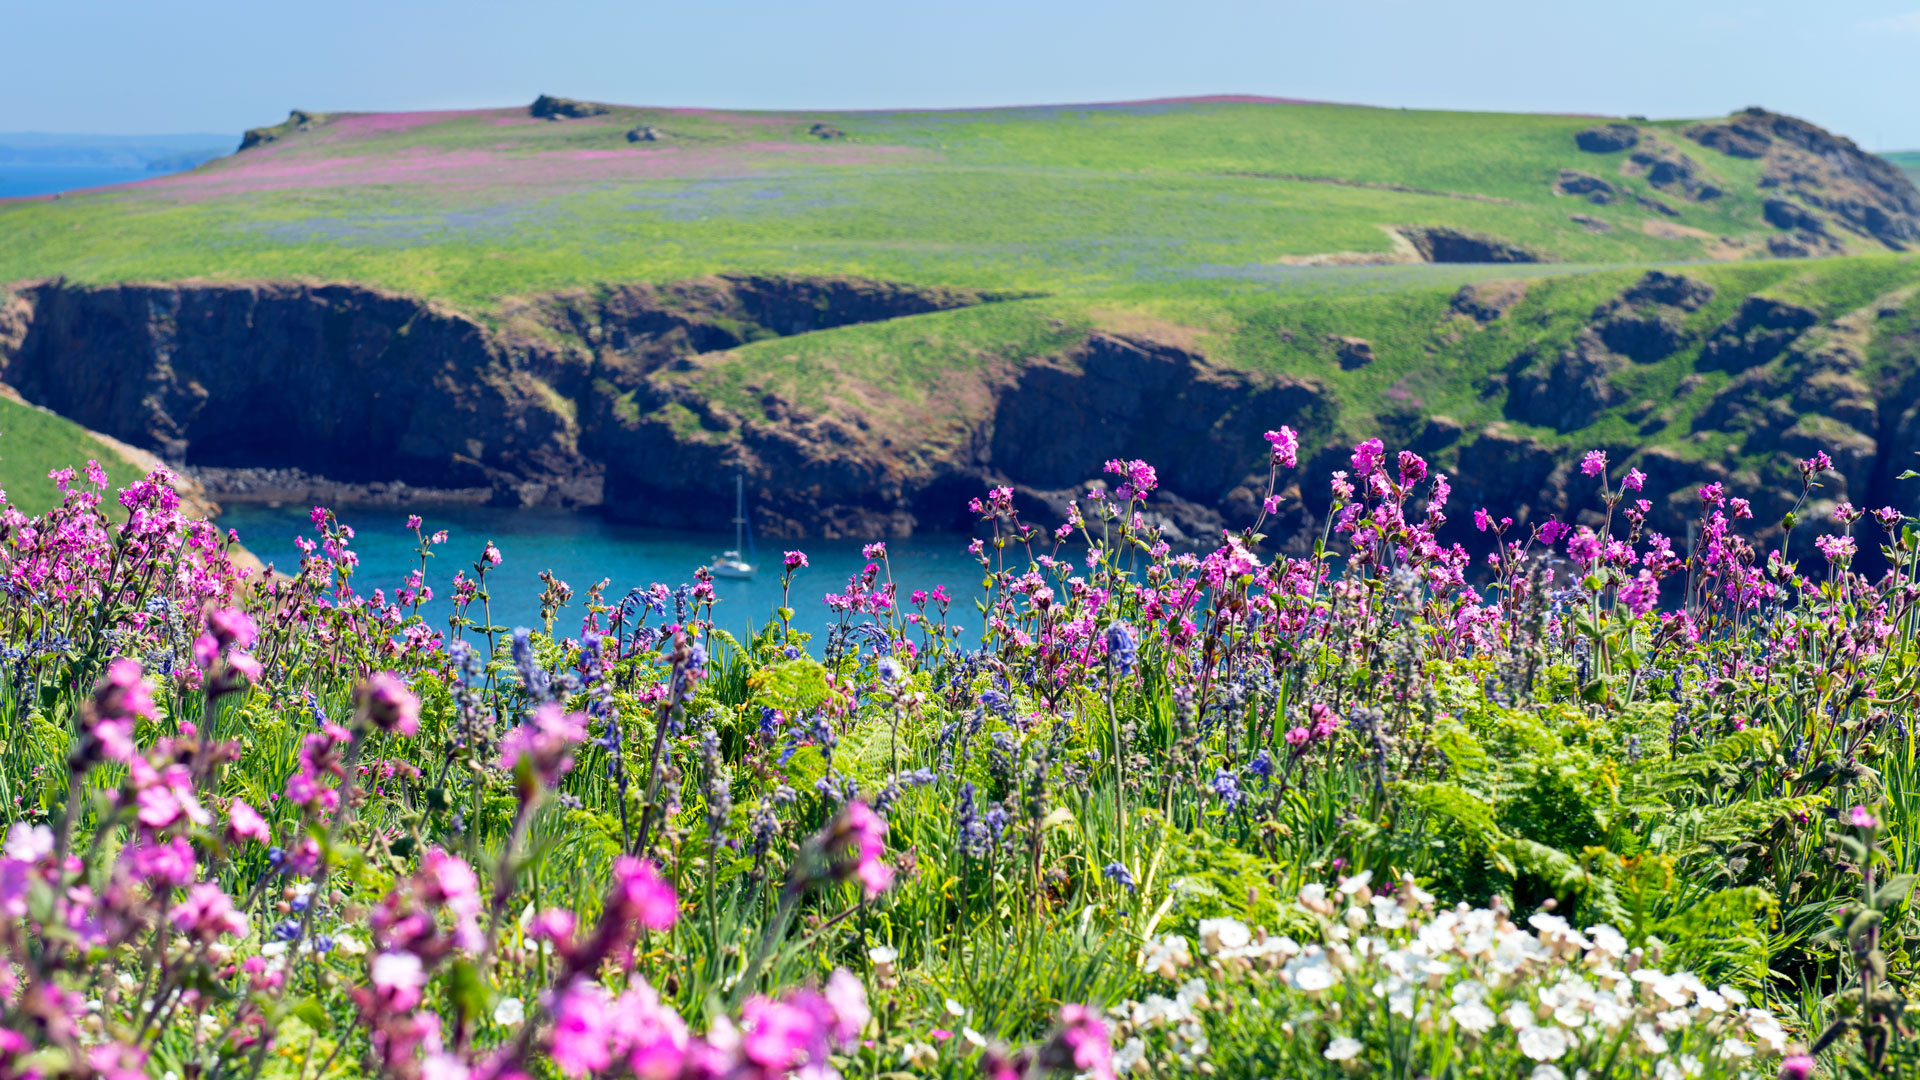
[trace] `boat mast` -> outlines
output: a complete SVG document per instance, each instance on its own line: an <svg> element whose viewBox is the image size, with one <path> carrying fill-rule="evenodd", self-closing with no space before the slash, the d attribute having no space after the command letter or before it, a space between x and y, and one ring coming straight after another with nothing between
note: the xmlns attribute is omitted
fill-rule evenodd
<svg viewBox="0 0 1920 1080"><path fill-rule="evenodd" d="M737 560L744 561L743 530L745 521L744 514L744 481L743 474L736 472L736 514L733 520L736 527L736 539L735 552Z"/></svg>

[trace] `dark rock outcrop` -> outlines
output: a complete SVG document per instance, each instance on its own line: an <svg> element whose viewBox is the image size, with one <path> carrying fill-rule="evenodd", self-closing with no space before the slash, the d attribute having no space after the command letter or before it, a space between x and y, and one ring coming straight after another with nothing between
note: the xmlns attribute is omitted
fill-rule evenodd
<svg viewBox="0 0 1920 1080"><path fill-rule="evenodd" d="M1464 285L1454 294L1449 303L1449 309L1452 313L1469 317L1482 324L1490 323L1500 318L1525 297L1528 283L1520 280L1508 280Z"/></svg>
<svg viewBox="0 0 1920 1080"><path fill-rule="evenodd" d="M1614 185L1596 176L1575 170L1561 169L1554 185L1554 193L1560 195L1578 195L1587 197L1590 202L1603 205L1611 202L1619 195Z"/></svg>
<svg viewBox="0 0 1920 1080"><path fill-rule="evenodd" d="M1775 113L1752 107L1727 119L1692 126L1683 133L1700 144L1737 157L1762 160L1767 167L1760 186L1791 194L1807 205L1826 211L1849 229L1898 251L1920 241L1920 192L1900 168L1861 149L1856 143L1798 118ZM1800 224L1779 227L1819 232Z"/></svg>
<svg viewBox="0 0 1920 1080"><path fill-rule="evenodd" d="M1444 227L1422 226L1408 226L1397 229L1416 249L1424 261L1435 263L1529 263L1545 261L1540 254L1493 236Z"/></svg>
<svg viewBox="0 0 1920 1080"><path fill-rule="evenodd" d="M1703 369L1742 370L1768 361L1781 354L1799 335L1819 321L1819 314L1806 307L1758 295L1753 295L1746 298L1734 316L1713 331L1702 350L1699 365Z"/></svg>
<svg viewBox="0 0 1920 1080"><path fill-rule="evenodd" d="M542 94L529 107L530 116L554 121L603 115L609 112L610 108L603 104L550 95Z"/></svg>
<svg viewBox="0 0 1920 1080"><path fill-rule="evenodd" d="M1510 378L1506 412L1510 418L1563 431L1573 431L1591 424L1603 411L1625 399L1625 393L1612 383L1609 376L1626 365L1625 358L1610 352L1599 336L1591 331L1581 331L1572 345L1545 361L1527 353L1516 359L1516 369Z"/></svg>
<svg viewBox="0 0 1920 1080"><path fill-rule="evenodd" d="M1672 307L1688 312L1697 311L1711 301L1716 292L1711 285L1684 275L1654 270L1648 272L1619 296L1618 302L1628 306L1659 305Z"/></svg>
<svg viewBox="0 0 1920 1080"><path fill-rule="evenodd" d="M1376 357L1371 343L1365 339L1356 337L1337 335L1330 335L1328 339L1342 368L1348 370L1352 370L1372 364Z"/></svg>
<svg viewBox="0 0 1920 1080"><path fill-rule="evenodd" d="M1680 350L1692 340L1684 325L1684 315L1703 306L1714 295L1712 287L1687 276L1652 270L1616 298L1594 309L1591 325L1606 348L1641 363L1654 363Z"/></svg>
<svg viewBox="0 0 1920 1080"><path fill-rule="evenodd" d="M1593 127L1577 132L1574 137L1579 150L1591 153L1611 153L1632 148L1640 141L1639 131L1634 125L1616 122Z"/></svg>
<svg viewBox="0 0 1920 1080"><path fill-rule="evenodd" d="M302 110L290 110L288 119L277 125L249 129L244 132L238 151L244 151L276 141L296 132L308 131L325 119L325 115Z"/></svg>
<svg viewBox="0 0 1920 1080"><path fill-rule="evenodd" d="M1724 192L1718 181L1707 175L1697 162L1674 147L1660 141L1647 141L1637 148L1621 168L1624 175L1644 177L1649 185L1660 191L1680 195L1697 202L1703 202L1720 197Z"/></svg>
<svg viewBox="0 0 1920 1080"><path fill-rule="evenodd" d="M1766 199L1763 205L1763 217L1770 224L1777 228L1785 230L1804 230L1815 233L1825 232L1825 220L1817 214L1790 200L1775 197Z"/></svg>
<svg viewBox="0 0 1920 1080"><path fill-rule="evenodd" d="M641 125L629 130L626 135L627 141L632 143L649 142L655 142L661 139L662 135L657 129L650 125Z"/></svg>

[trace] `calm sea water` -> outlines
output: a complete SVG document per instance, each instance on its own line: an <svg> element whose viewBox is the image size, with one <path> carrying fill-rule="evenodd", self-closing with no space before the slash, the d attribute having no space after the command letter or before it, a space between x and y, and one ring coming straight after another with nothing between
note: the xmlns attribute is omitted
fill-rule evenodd
<svg viewBox="0 0 1920 1080"><path fill-rule="evenodd" d="M0 165L0 198L48 194L64 191L144 180L161 174L142 169L78 166L28 165Z"/></svg>
<svg viewBox="0 0 1920 1080"><path fill-rule="evenodd" d="M502 549L504 563L488 575L498 625L539 627L540 572L548 569L575 589L576 601L556 619L556 633L577 633L586 589L604 578L612 579L604 595L617 601L629 588L659 582L672 586L692 582L694 571L732 543L732 534L679 532L616 524L594 515L552 511L452 507L421 512L426 530L447 529L451 538L430 561L426 577L437 597L426 610L433 625L444 627L454 573L470 568L489 539ZM977 635L979 618L970 601L979 595L980 568L965 550L969 538L951 534L888 541L889 562L903 602L912 590L944 585L956 601L951 620ZM353 581L361 593L396 587L418 563L415 537L406 527L407 510L363 508L337 512L340 519L357 530L354 546L361 559ZM811 565L796 575L792 596L796 627L820 632L836 621L821 600L823 593L844 591L847 578L864 569L860 540L808 540L787 545L807 551ZM305 509L234 505L219 518L220 526L237 530L243 543L264 561L290 570L301 558L294 537L315 536ZM747 581L716 580L715 622L738 635L767 621L780 602L779 573L782 544L760 544L753 558L760 572Z"/></svg>

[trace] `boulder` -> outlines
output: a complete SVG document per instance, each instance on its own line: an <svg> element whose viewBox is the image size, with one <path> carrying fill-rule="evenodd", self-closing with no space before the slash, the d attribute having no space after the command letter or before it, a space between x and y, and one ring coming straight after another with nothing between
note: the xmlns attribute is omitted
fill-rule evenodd
<svg viewBox="0 0 1920 1080"><path fill-rule="evenodd" d="M1469 317L1482 324L1489 323L1503 316L1526 295L1527 285L1525 281L1508 280L1464 285L1452 297L1449 307L1452 313Z"/></svg>
<svg viewBox="0 0 1920 1080"><path fill-rule="evenodd" d="M1818 215L1797 203L1778 197L1765 199L1763 206L1763 216L1767 222L1777 228L1790 231L1797 230L1820 233L1825 231L1825 220Z"/></svg>
<svg viewBox="0 0 1920 1080"><path fill-rule="evenodd" d="M1342 368L1346 370L1354 370L1372 364L1376 358L1373 348L1367 339L1338 335L1329 335L1327 341L1334 349Z"/></svg>
<svg viewBox="0 0 1920 1080"><path fill-rule="evenodd" d="M1639 142L1639 132L1632 124L1616 122L1597 126L1577 132L1574 137L1579 150L1591 153L1611 153L1632 148Z"/></svg>
<svg viewBox="0 0 1920 1080"><path fill-rule="evenodd" d="M606 114L610 111L607 105L551 95L541 94L528 109L533 117L556 121L566 119L581 118Z"/></svg>
<svg viewBox="0 0 1920 1080"><path fill-rule="evenodd" d="M1698 310L1711 300L1716 292L1711 285L1685 275L1653 270L1648 272L1619 296L1619 302L1632 306L1654 304L1675 307L1689 312Z"/></svg>
<svg viewBox="0 0 1920 1080"><path fill-rule="evenodd" d="M1694 201L1707 201L1723 195L1721 187L1710 179L1698 163L1674 147L1661 142L1648 141L1634 151L1622 168L1623 174L1643 176L1651 186L1663 192L1676 193Z"/></svg>
<svg viewBox="0 0 1920 1080"><path fill-rule="evenodd" d="M1604 204L1611 201L1616 194L1614 185L1596 176L1576 170L1561 169L1554 186L1555 193L1561 195L1584 195L1597 204Z"/></svg>
<svg viewBox="0 0 1920 1080"><path fill-rule="evenodd" d="M824 123L813 123L809 129L808 134L823 140L833 140L846 138L845 132L831 125Z"/></svg>
<svg viewBox="0 0 1920 1080"><path fill-rule="evenodd" d="M1609 233L1612 229L1612 225L1604 220L1584 214L1573 214L1568 216L1571 222L1580 225L1586 232L1598 234Z"/></svg>
<svg viewBox="0 0 1920 1080"><path fill-rule="evenodd" d="M626 135L627 141L634 143L660 141L661 133L655 128L649 125L642 125L629 130Z"/></svg>

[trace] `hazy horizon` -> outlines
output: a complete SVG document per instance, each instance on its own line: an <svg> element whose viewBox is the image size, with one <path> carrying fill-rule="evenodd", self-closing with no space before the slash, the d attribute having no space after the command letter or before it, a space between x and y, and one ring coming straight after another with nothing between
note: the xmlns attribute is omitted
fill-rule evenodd
<svg viewBox="0 0 1920 1080"><path fill-rule="evenodd" d="M316 20L311 10L200 0L162 9L125 0L77 0L10 14L13 61L0 76L0 132L65 134L231 132L278 122L290 108L375 112L510 106L544 92L631 105L787 110L982 108L1242 94L1425 109L1706 118L1754 104L1808 118L1878 151L1920 146L1920 117L1906 104L1920 96L1920 0L1867 0L1841 12L1804 3L1710 0L1681 7L1653 0L1624 0L1597 19L1588 9L1500 0L1439 8L1409 0L1375 0L1343 6L1206 0L1169 12L1142 0L1044 4L991 0L962 7L847 0L800 9L761 1L697 6L635 5L617 0L565 0L529 19L524 7L495 0L426 0L408 5L342 0Z"/></svg>

